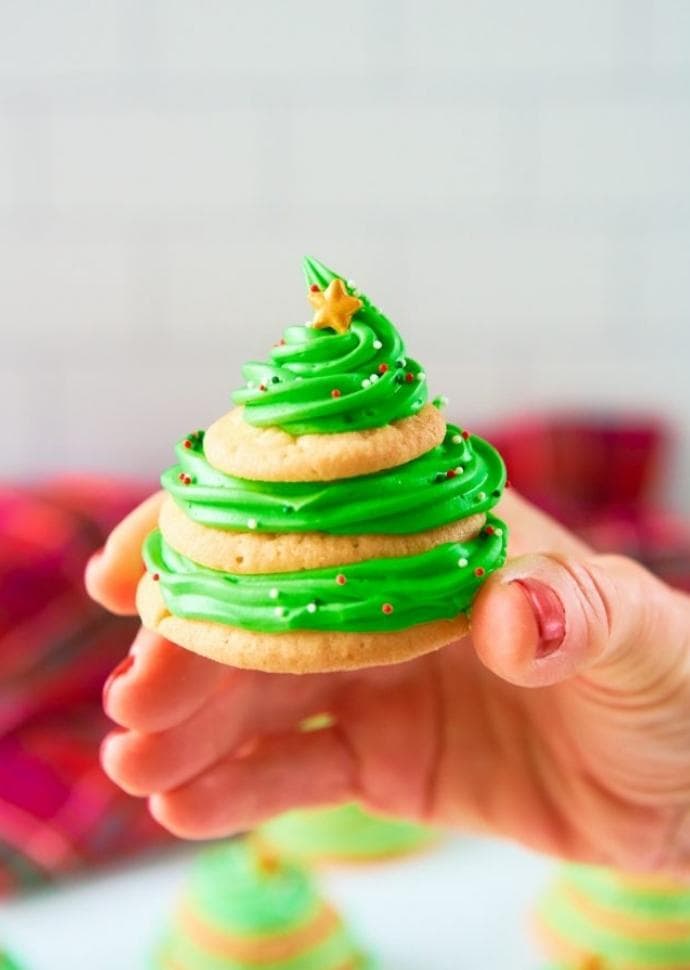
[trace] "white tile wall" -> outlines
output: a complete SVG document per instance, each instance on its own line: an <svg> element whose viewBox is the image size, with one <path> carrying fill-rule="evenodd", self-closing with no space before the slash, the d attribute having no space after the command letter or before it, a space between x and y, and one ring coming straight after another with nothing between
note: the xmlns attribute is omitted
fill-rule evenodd
<svg viewBox="0 0 690 970"><path fill-rule="evenodd" d="M498 2L487 3L482 0L463 0L459 3L432 0L408 5L405 18L408 26L407 38L413 66L423 75L438 71L453 74L475 73L492 83L509 75L541 81L545 75L572 73L579 75L594 71L610 71L618 66L624 41L625 7L628 0L580 0L576 3L550 3L546 0L529 0L523 3Z"/></svg>
<svg viewBox="0 0 690 970"><path fill-rule="evenodd" d="M628 98L613 98L607 103L562 106L549 104L542 113L540 171L541 194L549 203L578 205L627 205L643 218L655 218L678 205L687 205L688 173L690 169L690 133L688 99L680 97L650 98L643 91L631 104ZM643 210L650 206L649 216Z"/></svg>
<svg viewBox="0 0 690 970"><path fill-rule="evenodd" d="M584 0L569 4L538 0L352 0L347 4L313 0L62 0L6 0L0 6L0 370L4 417L17 433L3 443L3 474L38 474L70 465L152 475L166 461L173 439L224 409L243 360L260 354L286 324L306 318L299 261L307 250L354 277L401 323L411 348L464 421L561 403L600 408L638 404L667 414L677 423L681 447L674 498L690 512L690 5L684 0Z"/></svg>
<svg viewBox="0 0 690 970"><path fill-rule="evenodd" d="M198 115L196 111L133 109L114 113L58 115L53 120L54 203L63 210L85 206L116 206L135 211L149 210L211 209L258 201L260 190L258 179L258 119L251 109L237 109Z"/></svg>

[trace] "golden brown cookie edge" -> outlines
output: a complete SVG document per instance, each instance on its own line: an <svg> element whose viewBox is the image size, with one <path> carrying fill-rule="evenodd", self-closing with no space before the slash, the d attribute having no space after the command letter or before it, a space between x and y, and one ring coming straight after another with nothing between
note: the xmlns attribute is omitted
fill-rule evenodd
<svg viewBox="0 0 690 970"><path fill-rule="evenodd" d="M160 510L159 527L166 542L179 553L198 564L225 572L241 574L254 574L293 571L351 564L373 558L406 556L418 554L446 542L467 541L478 535L487 518L481 513L423 532L398 535L380 535L337 536L324 533L274 533L240 532L210 528L190 520L171 496L166 496Z"/></svg>
<svg viewBox="0 0 690 970"><path fill-rule="evenodd" d="M235 408L214 422L205 433L204 455L211 466L227 474L255 481L305 482L310 481L330 481L369 474L406 463L422 455L442 442L445 434L445 422L439 410L432 404L426 404L417 414L378 428L334 434L313 434L292 436L276 427L258 428L243 420L243 407Z"/></svg>
<svg viewBox="0 0 690 970"><path fill-rule="evenodd" d="M468 619L462 614L450 620L438 620L390 633L360 633L317 631L296 631L278 634L255 632L205 621L181 619L169 613L157 584L145 573L137 588L137 609L146 628L193 652L229 666L266 672L303 674L353 669L397 663L417 657L446 645L466 635L469 629Z"/></svg>

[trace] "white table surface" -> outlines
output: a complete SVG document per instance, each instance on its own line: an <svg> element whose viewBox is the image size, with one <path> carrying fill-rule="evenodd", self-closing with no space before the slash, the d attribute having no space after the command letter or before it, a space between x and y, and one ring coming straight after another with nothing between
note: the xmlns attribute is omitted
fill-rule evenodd
<svg viewBox="0 0 690 970"><path fill-rule="evenodd" d="M455 838L445 840L432 852L378 866L363 866L323 870L321 877L325 892L346 914L364 946L379 958L379 970L537 970L540 963L526 928L530 907L552 868L550 863L507 844ZM139 863L5 903L0 911L0 940L31 970L149 970L149 954L178 894L190 862L192 849L184 848L162 858Z"/></svg>

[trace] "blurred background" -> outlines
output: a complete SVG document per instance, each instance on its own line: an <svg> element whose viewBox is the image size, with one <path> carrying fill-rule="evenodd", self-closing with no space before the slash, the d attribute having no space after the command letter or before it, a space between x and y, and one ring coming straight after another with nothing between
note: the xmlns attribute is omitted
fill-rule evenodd
<svg viewBox="0 0 690 970"><path fill-rule="evenodd" d="M451 0L254 0L60 0L0 0L0 379L6 419L0 487L0 892L9 895L168 841L138 803L115 791L100 773L95 754L105 727L98 701L105 674L125 652L134 627L87 604L80 584L84 561L119 517L151 488L178 438L227 410L244 359L262 356L286 325L308 318L299 261L308 252L357 282L395 321L457 422L489 432L507 456L512 482L600 546L636 555L671 581L690 588L690 7L686 0L580 0L576 3ZM10 935L37 970L89 964L103 970L135 967L155 920L144 905L154 900L162 919L179 865L174 859L50 895L21 897L0 912L0 938ZM493 964L528 970L533 959L519 927L542 864L513 850L476 846L464 854L467 884L476 887L462 931L466 970ZM455 903L454 867L442 858L433 896L421 892L417 869L399 883L427 947L429 918L436 919L438 956L416 950L357 880L334 886L359 919L383 936L395 970L457 968ZM471 908L493 900L505 932L490 932ZM92 936L81 933L84 906L93 914Z"/></svg>
<svg viewBox="0 0 690 970"><path fill-rule="evenodd" d="M60 4L6 0L0 5L0 311L4 334L0 373L12 431L4 443L3 471L24 476L71 468L157 475L177 437L219 415L240 380L240 361L263 352L285 325L307 318L299 260L308 251L356 281L389 312L457 416L468 422L526 409L559 406L653 409L674 419L683 443L670 487L675 501L684 501L690 484L690 177L690 6L683 0L581 0L577 3L372 0L237 3L232 0L64 0Z"/></svg>

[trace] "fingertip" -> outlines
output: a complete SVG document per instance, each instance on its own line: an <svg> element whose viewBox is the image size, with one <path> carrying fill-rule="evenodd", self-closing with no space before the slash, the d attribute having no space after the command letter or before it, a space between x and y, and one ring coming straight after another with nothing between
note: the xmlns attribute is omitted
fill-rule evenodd
<svg viewBox="0 0 690 970"><path fill-rule="evenodd" d="M236 672L220 664L191 652L142 627L132 645L128 658L116 667L108 681L104 693L104 706L108 716L122 726L144 733L155 733L172 728L185 720L205 704L222 679L234 676Z"/></svg>
<svg viewBox="0 0 690 970"><path fill-rule="evenodd" d="M106 546L94 553L87 562L84 573L84 584L89 597L101 606L110 612L117 615L134 615L136 611L136 604L135 600L137 580L130 577L121 580L116 577L109 563Z"/></svg>
<svg viewBox="0 0 690 970"><path fill-rule="evenodd" d="M118 771L120 756L120 740L127 732L123 729L116 728L110 731L101 742L99 753L99 759L102 769L109 779L122 788Z"/></svg>
<svg viewBox="0 0 690 970"><path fill-rule="evenodd" d="M519 685L527 685L532 681L531 670L538 650L539 632L536 618L519 586L510 580L504 581L499 577L492 577L481 590L474 604L471 617L471 633L475 650L484 665L503 679Z"/></svg>
<svg viewBox="0 0 690 970"><path fill-rule="evenodd" d="M194 810L188 810L185 800L173 795L162 793L157 793L148 797L148 806L151 816L164 828L178 838L193 841L199 841L214 838L230 836L238 832L227 824L219 827L214 827L206 823L200 823Z"/></svg>

